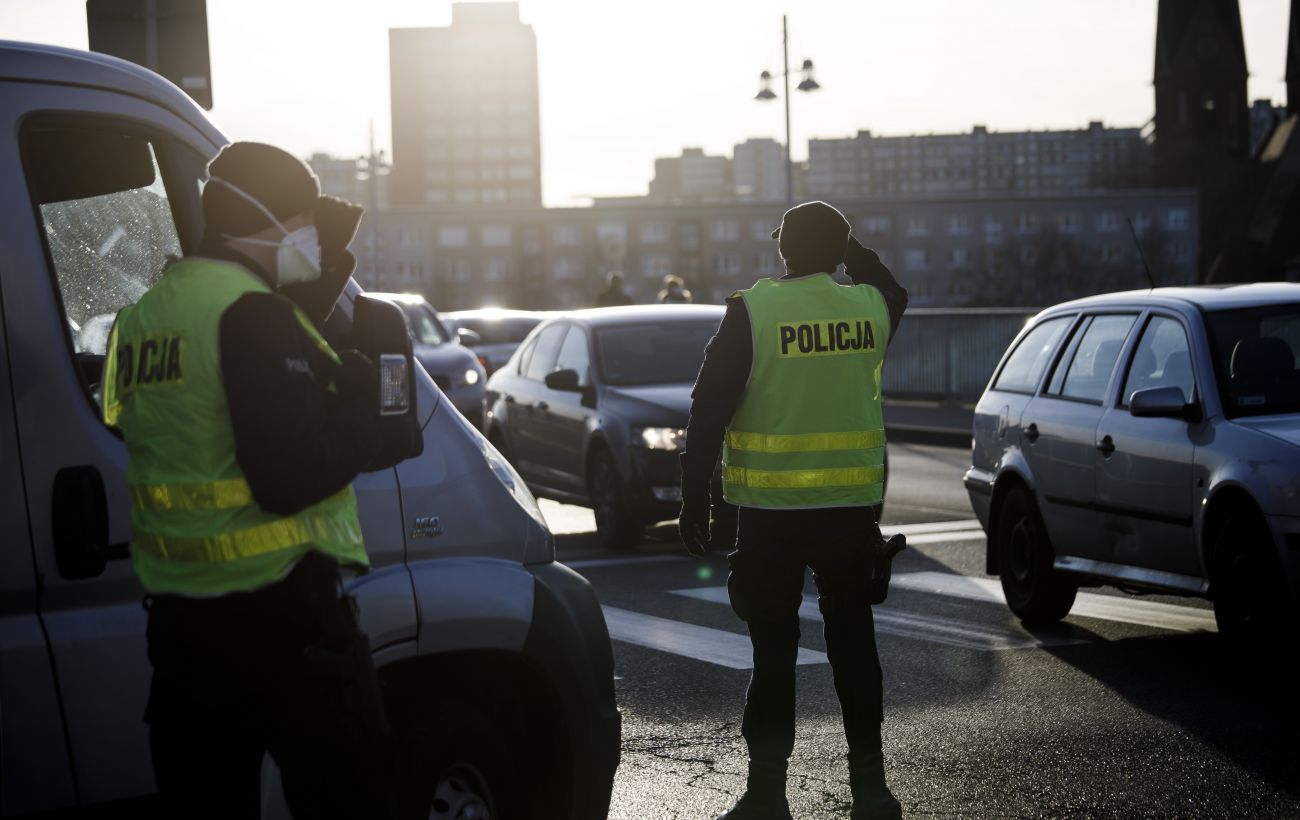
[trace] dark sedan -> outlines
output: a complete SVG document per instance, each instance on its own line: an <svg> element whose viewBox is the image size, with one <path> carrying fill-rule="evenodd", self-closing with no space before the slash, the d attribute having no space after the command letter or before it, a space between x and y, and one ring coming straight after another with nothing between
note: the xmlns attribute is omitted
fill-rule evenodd
<svg viewBox="0 0 1300 820"><path fill-rule="evenodd" d="M684 448L692 385L701 365L706 344L716 332L724 310L719 306L656 305L583 310L550 319L537 327L489 381L485 399L485 425L490 441L513 463L536 495L594 508L599 539L606 547L621 548L635 543L649 524L677 517L680 502L678 453Z"/></svg>

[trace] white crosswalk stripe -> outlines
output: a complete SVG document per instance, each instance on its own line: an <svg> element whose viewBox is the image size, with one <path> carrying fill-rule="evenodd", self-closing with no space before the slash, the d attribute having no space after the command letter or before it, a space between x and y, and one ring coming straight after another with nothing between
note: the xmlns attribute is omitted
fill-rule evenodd
<svg viewBox="0 0 1300 820"><path fill-rule="evenodd" d="M985 651L1046 647L1081 643L1087 641L1063 636L1037 637L1017 628L1008 628L904 611L890 607L876 607L873 612L877 632L963 648ZM671 594L714 603L729 603L726 586L715 586L672 590ZM806 594L799 610L801 619L822 623L823 618L814 595Z"/></svg>
<svg viewBox="0 0 1300 820"><path fill-rule="evenodd" d="M607 606L602 606L611 639L735 669L752 669L752 649L749 636ZM803 665L828 663L825 653L799 648L796 664Z"/></svg>
<svg viewBox="0 0 1300 820"><path fill-rule="evenodd" d="M1193 632L1198 631L1217 631L1212 610L1092 593L1079 593L1070 615L1151 627L1173 631ZM1005 598L998 580L990 578L979 578L950 573L928 571L894 574L890 586L959 598L1005 604Z"/></svg>

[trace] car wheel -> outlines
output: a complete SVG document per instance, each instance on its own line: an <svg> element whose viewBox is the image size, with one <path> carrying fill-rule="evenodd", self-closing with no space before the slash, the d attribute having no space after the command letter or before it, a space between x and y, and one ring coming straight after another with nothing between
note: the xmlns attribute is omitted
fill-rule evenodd
<svg viewBox="0 0 1300 820"><path fill-rule="evenodd" d="M595 517L598 538L606 549L627 549L640 541L644 532L644 524L633 517L626 503L616 467L608 450L600 447L592 457L588 473L589 496Z"/></svg>
<svg viewBox="0 0 1300 820"><path fill-rule="evenodd" d="M1234 503L1232 507L1217 516L1212 533L1210 579L1216 622L1221 633L1242 648L1265 647L1270 640L1284 631L1290 608L1283 572L1272 544L1272 538L1262 515L1246 503Z"/></svg>
<svg viewBox="0 0 1300 820"><path fill-rule="evenodd" d="M496 818L521 816L509 801L517 786L513 762L507 751L515 747L492 719L470 704L448 704L414 709L404 715L397 741L397 755L395 791L399 817L405 820L492 820Z"/></svg>
<svg viewBox="0 0 1300 820"><path fill-rule="evenodd" d="M1053 553L1031 494L1024 487L1013 487L1002 502L996 529L996 548L998 552L1001 583L1009 608L1026 623L1049 623L1058 621L1068 614L1076 597L1078 585L1053 568Z"/></svg>

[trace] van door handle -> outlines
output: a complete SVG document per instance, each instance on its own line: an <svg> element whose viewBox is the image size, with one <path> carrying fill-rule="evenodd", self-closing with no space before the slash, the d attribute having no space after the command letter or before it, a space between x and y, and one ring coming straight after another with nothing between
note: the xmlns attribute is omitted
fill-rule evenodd
<svg viewBox="0 0 1300 820"><path fill-rule="evenodd" d="M1104 456L1109 456L1115 451L1116 447L1111 436L1106 434L1096 446L1098 450L1102 452Z"/></svg>
<svg viewBox="0 0 1300 820"><path fill-rule="evenodd" d="M1031 423L1024 431L1024 436L1030 443L1034 443L1039 438L1040 433L1037 427L1036 423Z"/></svg>

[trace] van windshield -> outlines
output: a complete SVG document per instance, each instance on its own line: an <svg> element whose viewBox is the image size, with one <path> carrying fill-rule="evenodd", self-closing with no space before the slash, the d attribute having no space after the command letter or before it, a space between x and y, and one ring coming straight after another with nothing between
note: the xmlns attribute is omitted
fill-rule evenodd
<svg viewBox="0 0 1300 820"><path fill-rule="evenodd" d="M1216 311L1206 314L1221 399L1227 418L1300 412L1300 376L1297 372L1297 353L1300 349L1300 304L1286 304L1243 309Z"/></svg>

